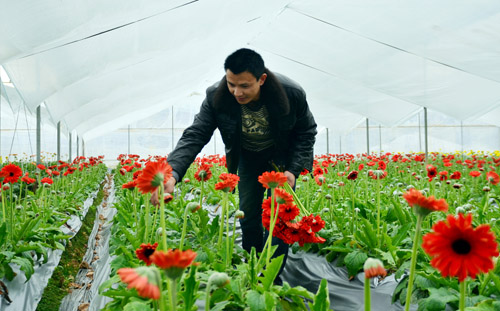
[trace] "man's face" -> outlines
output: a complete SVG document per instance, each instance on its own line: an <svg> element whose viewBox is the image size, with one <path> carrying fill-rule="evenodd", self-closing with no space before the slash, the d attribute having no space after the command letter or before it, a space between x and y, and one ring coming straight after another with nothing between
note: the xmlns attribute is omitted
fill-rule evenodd
<svg viewBox="0 0 500 311"><path fill-rule="evenodd" d="M247 71L237 74L232 73L229 69L226 72L227 85L230 92L235 98L239 104L247 104L251 102L259 99L260 93L260 88L264 83L266 79L267 75L264 73L258 80L254 75Z"/></svg>

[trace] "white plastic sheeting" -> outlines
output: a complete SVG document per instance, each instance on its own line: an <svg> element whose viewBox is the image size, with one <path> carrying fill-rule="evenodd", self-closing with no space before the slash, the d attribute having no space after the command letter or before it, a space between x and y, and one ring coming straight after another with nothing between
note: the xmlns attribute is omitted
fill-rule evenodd
<svg viewBox="0 0 500 311"><path fill-rule="evenodd" d="M387 127L400 124L425 107L463 121L475 120L500 125L499 118L488 117L490 113L497 113L500 105L500 2L493 0L468 1L464 0L423 1L369 0L344 1L334 0L225 1L221 0L167 1L73 1L69 2L28 0L20 2L0 0L0 63L5 69L25 104L32 110L44 101L54 122L62 121L87 141L172 106L193 107L195 112L201 103L192 99L194 93L203 97L205 88L223 77L223 60L231 52L243 46L255 49L262 54L268 67L291 77L306 88L311 109L320 127L335 130L337 135L347 133L367 118Z"/></svg>

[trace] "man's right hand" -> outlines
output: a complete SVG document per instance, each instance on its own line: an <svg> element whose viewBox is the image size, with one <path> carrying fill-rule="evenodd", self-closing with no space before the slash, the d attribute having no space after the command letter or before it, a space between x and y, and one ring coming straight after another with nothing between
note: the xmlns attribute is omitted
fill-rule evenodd
<svg viewBox="0 0 500 311"><path fill-rule="evenodd" d="M170 177L170 178L164 185L164 194L169 193L171 193L170 194L174 192L174 188L176 183L176 179L174 177ZM152 193L150 201L154 206L158 206L159 205L158 190L158 189Z"/></svg>

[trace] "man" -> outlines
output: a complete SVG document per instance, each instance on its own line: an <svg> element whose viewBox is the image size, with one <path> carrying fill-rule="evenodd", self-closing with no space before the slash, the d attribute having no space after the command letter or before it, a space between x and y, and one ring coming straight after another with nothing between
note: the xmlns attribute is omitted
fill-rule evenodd
<svg viewBox="0 0 500 311"><path fill-rule="evenodd" d="M271 162L285 169L284 173L289 184L294 187L296 178L304 168L311 170L313 159L313 148L316 132L316 124L307 104L305 93L299 85L282 75L274 74L265 67L262 57L253 50L243 48L236 51L226 58L224 66L227 75L219 82L206 90L206 97L192 125L185 130L176 147L168 156L168 161L173 169L173 175L165 186L165 193L173 193L175 182L181 179L200 151L210 140L214 130L218 128L225 146L227 168L230 173L239 175L239 200L240 208L246 215L241 221L243 248L249 252L253 246L260 253L264 245L264 233L261 216L264 187L257 181L262 172L275 170ZM277 238L273 238L273 244L279 244L274 256L284 255L283 268L288 252L288 245Z"/></svg>

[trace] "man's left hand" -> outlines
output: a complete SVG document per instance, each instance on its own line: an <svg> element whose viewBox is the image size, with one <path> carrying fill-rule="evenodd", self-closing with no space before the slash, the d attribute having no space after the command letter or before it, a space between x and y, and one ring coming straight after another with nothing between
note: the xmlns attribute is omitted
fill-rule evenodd
<svg viewBox="0 0 500 311"><path fill-rule="evenodd" d="M286 170L283 174L287 177L287 181L292 188L294 187L295 183L295 177L291 172L287 171Z"/></svg>

